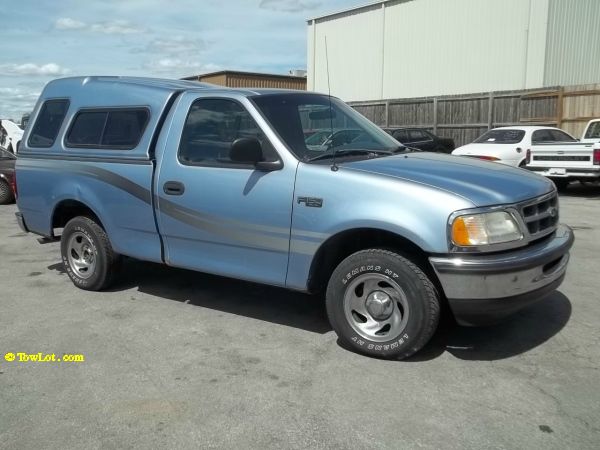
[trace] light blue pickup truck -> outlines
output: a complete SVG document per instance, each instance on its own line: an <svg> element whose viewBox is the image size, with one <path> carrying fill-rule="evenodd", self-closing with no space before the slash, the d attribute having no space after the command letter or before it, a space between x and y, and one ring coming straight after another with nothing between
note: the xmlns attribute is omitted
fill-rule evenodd
<svg viewBox="0 0 600 450"><path fill-rule="evenodd" d="M22 141L16 171L20 227L53 239L60 233L62 260L75 286L93 291L106 288L118 272L121 255L173 266L325 295L328 317L340 339L361 353L388 358L406 358L423 347L434 333L444 302L460 324L477 325L503 317L552 292L563 282L574 236L569 228L559 224L557 191L551 181L528 171L462 157L410 151L344 103L327 95L294 91L225 88L193 82L121 77L76 77L51 81L42 92ZM353 133L335 133L319 147L305 143L315 132L346 129Z"/></svg>

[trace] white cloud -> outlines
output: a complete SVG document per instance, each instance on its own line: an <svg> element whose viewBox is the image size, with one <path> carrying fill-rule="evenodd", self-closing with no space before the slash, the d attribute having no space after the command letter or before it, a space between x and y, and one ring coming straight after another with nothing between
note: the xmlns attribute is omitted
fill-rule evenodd
<svg viewBox="0 0 600 450"><path fill-rule="evenodd" d="M136 34L144 32L143 28L139 27L131 22L126 20L116 20L92 23L88 24L84 22L75 19L64 17L56 20L54 25L55 29L62 30L75 30L88 29L89 31L106 34Z"/></svg>
<svg viewBox="0 0 600 450"><path fill-rule="evenodd" d="M32 110L35 103L39 95L39 92L37 92L10 87L0 87L0 118L12 118L18 122L22 115L23 114Z"/></svg>
<svg viewBox="0 0 600 450"><path fill-rule="evenodd" d="M85 23L71 18L66 17L64 18L60 18L56 20L55 24L55 28L61 30L73 30L85 28L86 24Z"/></svg>
<svg viewBox="0 0 600 450"><path fill-rule="evenodd" d="M293 0L261 0L259 7L264 9L268 9L281 12L287 12L292 13L315 9L321 5L321 2L317 1Z"/></svg>
<svg viewBox="0 0 600 450"><path fill-rule="evenodd" d="M200 52L206 48L205 42L200 39L191 39L180 36L175 36L177 37L162 39L156 39L149 44L148 49L150 51L159 51L169 53L196 52Z"/></svg>
<svg viewBox="0 0 600 450"><path fill-rule="evenodd" d="M160 71L176 69L194 69L213 70L217 70L218 66L214 64L203 64L197 61L187 59L187 60L182 59L178 58L162 58L157 61L153 62L147 64L146 67L158 69Z"/></svg>
<svg viewBox="0 0 600 450"><path fill-rule="evenodd" d="M187 38L183 36L175 36L168 38L158 38L151 41L144 47L140 48L134 48L130 51L133 53L150 53L155 55L161 53L173 57L175 54L178 58L185 54L193 54L197 56L197 54L205 50L207 46L204 40L198 38L198 39Z"/></svg>
<svg viewBox="0 0 600 450"><path fill-rule="evenodd" d="M43 76L60 76L68 73L68 70L55 63L48 63L39 65L34 63L14 64L9 63L7 64L0 64L0 75L13 76L20 75Z"/></svg>
<svg viewBox="0 0 600 450"><path fill-rule="evenodd" d="M149 42L145 47L131 50L134 53L142 53L151 55L152 59L146 61L143 65L144 69L149 70L154 73L176 77L210 71L218 70L218 66L210 63L206 64L200 62L203 58L201 55L207 48L205 41L198 38L191 38L179 35L169 37L163 37L157 38Z"/></svg>
<svg viewBox="0 0 600 450"><path fill-rule="evenodd" d="M144 31L143 29L136 26L130 22L126 20L115 20L111 21L91 24L91 30L95 32L100 32L106 34L135 34L140 33Z"/></svg>
<svg viewBox="0 0 600 450"><path fill-rule="evenodd" d="M222 66L212 63L202 63L195 59L174 58L166 57L144 63L143 68L148 71L150 75L154 74L157 75L177 78L181 78L181 77L222 70Z"/></svg>

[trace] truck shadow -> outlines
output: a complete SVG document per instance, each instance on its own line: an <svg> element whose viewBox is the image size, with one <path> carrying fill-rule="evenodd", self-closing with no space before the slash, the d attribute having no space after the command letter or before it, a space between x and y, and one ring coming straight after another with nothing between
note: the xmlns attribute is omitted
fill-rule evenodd
<svg viewBox="0 0 600 450"><path fill-rule="evenodd" d="M571 304L568 298L558 290L544 299L497 324L485 327L462 327L448 321L444 321L432 339L422 350L406 361L417 362L431 360L447 352L462 360L483 361L491 361L504 359L525 353L541 345L560 332L568 322L571 315Z"/></svg>
<svg viewBox="0 0 600 450"><path fill-rule="evenodd" d="M600 184L583 183L575 182L569 185L567 189L560 192L560 197L566 197L585 198L589 200L596 200L600 199Z"/></svg>
<svg viewBox="0 0 600 450"><path fill-rule="evenodd" d="M121 276L110 291L121 291L136 287L140 292L155 296L215 310L300 329L311 332L323 334L331 330L325 311L324 302L318 297L275 287L268 286L171 267L129 259L125 259L122 272L126 276Z"/></svg>
<svg viewBox="0 0 600 450"><path fill-rule="evenodd" d="M123 265L123 274L109 291L120 292L136 288L139 292L192 305L321 334L332 330L327 318L323 298L278 288L149 263L126 258ZM472 328L459 326L446 314L432 340L418 353L405 361L416 362L433 360L447 352L460 359L478 361L493 361L515 356L536 348L554 336L567 324L571 314L571 303L565 295L557 291L545 299L493 326ZM65 273L61 262L47 268ZM352 350L338 340L338 345L347 350Z"/></svg>

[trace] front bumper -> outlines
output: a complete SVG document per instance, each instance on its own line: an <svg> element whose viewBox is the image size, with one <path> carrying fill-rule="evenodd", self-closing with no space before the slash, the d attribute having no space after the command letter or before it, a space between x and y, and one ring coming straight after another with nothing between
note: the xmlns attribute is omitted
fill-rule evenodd
<svg viewBox="0 0 600 450"><path fill-rule="evenodd" d="M560 225L549 240L507 253L487 255L461 255L435 256L428 258L436 273L458 323L464 325L481 325L493 322L517 311L525 306L543 298L557 288L563 282L569 258L569 251L574 241L574 234L568 226Z"/></svg>

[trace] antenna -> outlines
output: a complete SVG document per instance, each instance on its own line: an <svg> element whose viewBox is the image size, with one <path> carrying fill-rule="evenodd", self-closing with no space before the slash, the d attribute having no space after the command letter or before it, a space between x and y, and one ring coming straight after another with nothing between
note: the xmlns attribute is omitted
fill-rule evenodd
<svg viewBox="0 0 600 450"><path fill-rule="evenodd" d="M332 160L331 170L335 172L338 170L338 166L335 163L335 155L336 153L334 140L333 121L333 113L331 97L330 80L329 72L328 55L327 37L325 34L324 38L325 42L326 63L326 67L328 90L329 108L330 126L332 147L333 151Z"/></svg>

